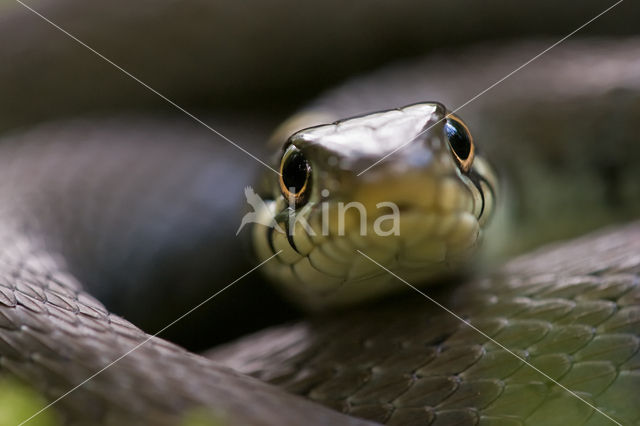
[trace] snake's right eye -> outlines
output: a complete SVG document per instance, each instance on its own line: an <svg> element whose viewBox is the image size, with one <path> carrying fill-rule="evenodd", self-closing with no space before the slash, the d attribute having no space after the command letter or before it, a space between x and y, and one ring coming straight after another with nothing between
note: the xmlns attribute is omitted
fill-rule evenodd
<svg viewBox="0 0 640 426"><path fill-rule="evenodd" d="M280 177L279 182L282 193L287 200L292 201L297 207L305 202L310 188L311 169L311 165L300 150L292 144L285 152L282 158L280 168Z"/></svg>

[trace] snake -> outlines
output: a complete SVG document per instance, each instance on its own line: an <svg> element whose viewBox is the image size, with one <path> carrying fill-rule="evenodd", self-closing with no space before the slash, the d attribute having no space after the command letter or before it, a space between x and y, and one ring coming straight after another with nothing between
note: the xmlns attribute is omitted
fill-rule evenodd
<svg viewBox="0 0 640 426"><path fill-rule="evenodd" d="M639 358L640 224L632 221L640 210L637 141L639 41L634 38L570 40L464 107L466 101L549 45L541 41L487 45L400 63L354 78L324 93L277 128L268 144L241 118L229 116L227 130L253 143L245 146L257 153L274 151L271 171L226 143L212 144L210 132L196 127L184 117L144 113L53 120L7 131L0 142L2 218L0 229L0 368L38 390L53 406L43 406L63 424L223 424L287 425L450 424L489 425L552 424L638 424L640 413L633 397L640 388ZM284 318L291 320L197 354L162 338L152 318L163 308L172 320L209 295L207 306L194 313L188 325L173 324L185 335L198 323L198 334L216 334L209 341L240 334L234 327L265 327ZM243 241L234 235L242 216L243 188L253 184L278 227L250 225ZM378 203L390 201L399 208L398 235L383 227ZM261 271L288 300L314 313L304 319L257 276ZM257 261L228 256L248 239ZM363 206L348 210L342 228L336 209L355 201ZM540 244L580 236L573 240L544 247ZM582 235L613 222L615 227ZM323 232L322 210L330 217Z"/></svg>

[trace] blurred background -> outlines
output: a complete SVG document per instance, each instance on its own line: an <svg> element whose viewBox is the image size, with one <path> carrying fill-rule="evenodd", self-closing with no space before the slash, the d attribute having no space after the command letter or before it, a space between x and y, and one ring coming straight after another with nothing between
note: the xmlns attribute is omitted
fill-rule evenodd
<svg viewBox="0 0 640 426"><path fill-rule="evenodd" d="M393 2L378 0L356 0L345 3L335 0L297 2L292 0L200 1L152 0L97 2L32 0L24 2L186 109L253 111L262 116L270 112L279 119L323 90L346 78L402 58L414 57L488 40L566 35L614 3L609 0L587 0L580 2L534 1L408 0ZM17 2L2 0L0 4L0 94L2 101L1 130L52 118L97 112L132 110L171 110L162 100L52 27ZM628 0L580 32L579 36L605 34L630 34L636 30L640 3Z"/></svg>

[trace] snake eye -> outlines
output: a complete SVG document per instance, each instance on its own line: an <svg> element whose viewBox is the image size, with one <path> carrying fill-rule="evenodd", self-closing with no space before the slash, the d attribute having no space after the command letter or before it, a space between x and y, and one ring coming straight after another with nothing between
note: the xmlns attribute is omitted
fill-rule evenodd
<svg viewBox="0 0 640 426"><path fill-rule="evenodd" d="M450 114L446 120L444 130L458 166L462 172L468 172L471 167L474 157L475 149L472 137L467 126L457 117Z"/></svg>
<svg viewBox="0 0 640 426"><path fill-rule="evenodd" d="M281 190L284 196L288 200L293 200L297 207L306 201L306 195L308 191L311 172L311 167L308 161L297 147L291 145L285 152L282 158L280 168L280 177L279 181Z"/></svg>

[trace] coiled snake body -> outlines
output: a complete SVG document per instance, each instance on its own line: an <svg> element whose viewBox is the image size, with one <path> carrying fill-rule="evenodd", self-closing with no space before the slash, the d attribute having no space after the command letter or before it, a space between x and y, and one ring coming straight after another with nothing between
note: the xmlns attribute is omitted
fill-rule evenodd
<svg viewBox="0 0 640 426"><path fill-rule="evenodd" d="M197 411L213 424L370 424L471 424L494 425L543 424L638 424L640 413L634 396L640 389L640 227L637 223L520 257L459 285L449 283L424 290L461 317L454 317L416 293L388 297L363 307L320 314L311 320L268 330L214 350L202 358L145 332L110 312L84 289L110 300L106 289L112 282L120 292L110 303L124 313L132 308L148 314L171 298L178 302L194 298L194 283L215 282L204 294L211 294L234 280L220 268L231 259L213 260L216 244L238 245L233 235L242 215L234 215L255 164L228 146L212 146L208 135L177 119L146 118L84 119L44 125L4 137L0 145L2 180L2 219L0 227L0 365L53 398L65 395L56 405L68 423L175 424ZM495 229L484 236L491 253L514 253L546 241L576 235L607 222L632 219L640 209L637 137L640 42L633 40L569 42L564 50L549 54L460 111L485 157L496 164L508 183L499 192L514 199L512 207L494 218ZM452 109L542 48L542 44L495 47L489 60L485 49L398 66L352 81L318 99L305 113L347 116L432 100L440 101ZM488 186L471 197L448 232L481 215L476 199L494 187L488 166L478 159L479 174ZM395 196L406 204L418 198L427 180ZM310 305L328 293L299 290L297 296ZM384 273L384 288L407 286ZM261 291L262 285L252 274L246 292ZM415 144L400 158L406 163L419 155ZM451 177L465 168L448 157ZM72 393L64 394L97 371L101 372ZM425 277L419 273L402 277L412 283ZM467 326L461 318L483 331L486 336ZM544 376L521 361L526 360L549 377ZM288 287L304 282L289 278ZM474 222L468 235L477 235ZM371 176L390 167L388 162ZM550 378L576 393L557 386Z"/></svg>

